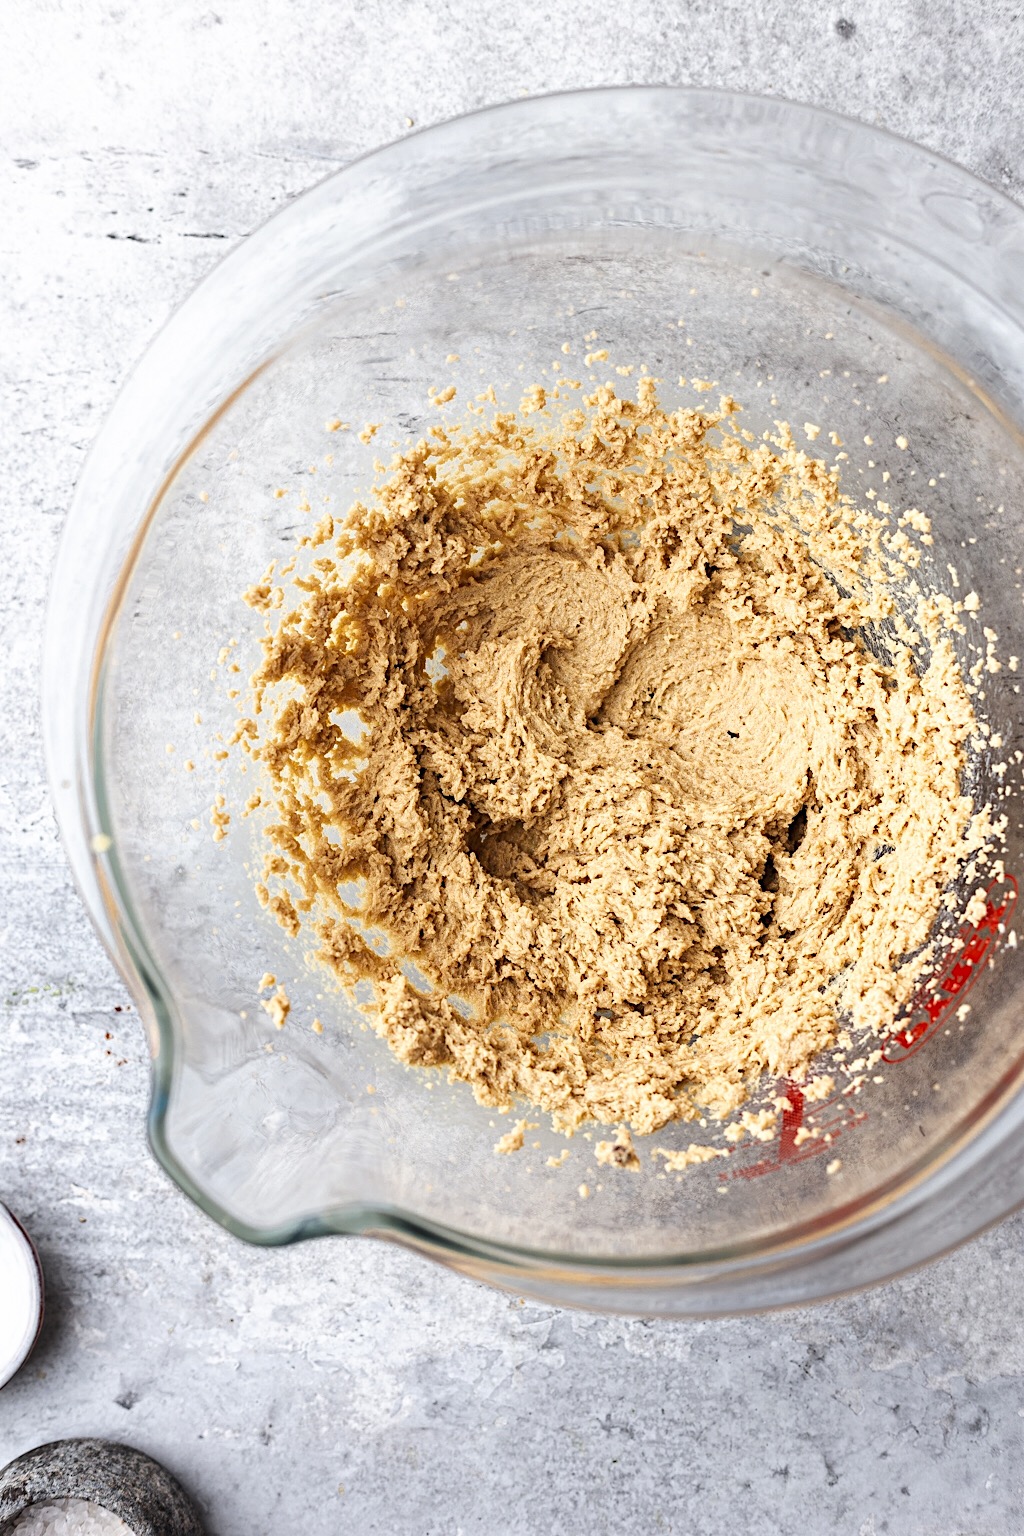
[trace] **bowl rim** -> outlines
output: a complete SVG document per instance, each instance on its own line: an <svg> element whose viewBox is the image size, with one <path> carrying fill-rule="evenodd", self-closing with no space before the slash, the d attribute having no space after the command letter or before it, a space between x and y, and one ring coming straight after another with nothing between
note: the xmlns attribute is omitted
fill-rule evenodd
<svg viewBox="0 0 1024 1536"><path fill-rule="evenodd" d="M924 170L939 168L967 190L983 196L1024 233L1024 210L1007 195L941 153L835 111L775 96L716 88L656 84L605 86L550 93L488 105L423 128L352 158L267 218L212 266L171 315L128 374L87 457L63 529L50 588L44 645L43 728L49 782L62 842L86 910L140 1009L153 1053L148 1138L159 1163L192 1200L229 1231L252 1244L275 1246L330 1233L386 1236L483 1279L558 1301L645 1312L651 1285L681 1293L668 1310L689 1315L718 1315L830 1297L889 1278L959 1245L1024 1203L1024 1186L994 1212L978 1207L952 1239L924 1246L904 1263L883 1261L864 1279L844 1285L834 1266L855 1247L866 1250L963 1173L969 1178L979 1160L1024 1126L1023 1062L959 1125L921 1160L851 1210L844 1205L779 1239L746 1246L755 1250L653 1256L649 1259L571 1256L484 1239L405 1210L355 1205L301 1216L277 1226L256 1226L233 1215L199 1185L169 1145L167 1117L177 1066L175 1036L159 968L132 919L99 779L92 767L98 759L105 642L143 537L178 467L263 365L244 378L175 457L132 527L128 550L107 590L90 651L78 659L78 681L87 678L86 689L68 689L68 613L82 602L82 547L94 485L130 427L133 398L167 342L251 260L255 247L325 199L337 201L363 170L409 153L409 146L466 133L480 119L512 118L563 104L575 111L629 96L698 109L711 104L766 111L787 124L821 123L854 140L887 146ZM804 1280L744 1301L745 1287L760 1275L788 1274L797 1258ZM1012 321L1024 328L1024 294ZM78 638L88 640L88 624L80 624Z"/></svg>

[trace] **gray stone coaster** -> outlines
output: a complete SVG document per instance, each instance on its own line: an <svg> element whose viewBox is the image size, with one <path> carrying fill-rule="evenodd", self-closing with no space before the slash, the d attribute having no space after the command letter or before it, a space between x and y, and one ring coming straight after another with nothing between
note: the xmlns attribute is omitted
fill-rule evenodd
<svg viewBox="0 0 1024 1536"><path fill-rule="evenodd" d="M172 1476L157 1462L131 1447L97 1439L69 1439L45 1444L17 1458L0 1471L0 1534L8 1524L32 1506L55 1499L72 1498L86 1499L117 1515L136 1536L204 1536L195 1505Z"/></svg>

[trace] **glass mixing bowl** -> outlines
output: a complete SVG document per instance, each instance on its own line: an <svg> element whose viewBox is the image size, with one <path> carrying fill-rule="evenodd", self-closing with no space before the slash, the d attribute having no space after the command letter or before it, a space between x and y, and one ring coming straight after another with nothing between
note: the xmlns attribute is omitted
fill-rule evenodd
<svg viewBox="0 0 1024 1536"><path fill-rule="evenodd" d="M657 1176L646 1145L642 1175L598 1168L591 1143L578 1135L562 1168L546 1160L566 1144L541 1123L513 1158L492 1154L505 1122L476 1104L468 1087L405 1068L257 903L249 870L256 835L237 819L222 845L211 840L210 803L222 787L235 799L246 783L214 754L238 712L227 691L253 664L261 622L238 596L310 521L299 504L343 506L371 481L378 445L412 440L437 416L427 390L448 383L516 389L594 332L613 363L646 363L675 401L679 374L717 380L743 403L755 431L779 417L835 430L846 445L845 484L854 494L885 482L885 500L929 512L936 540L919 573L930 591L977 590L1005 657L1021 627L1024 506L1024 212L941 157L825 111L721 92L628 88L516 102L419 133L360 160L298 200L233 252L186 301L138 366L101 433L79 485L56 568L46 645L45 720L52 788L70 860L94 921L139 1003L153 1052L152 1146L166 1170L209 1214L246 1240L275 1245L326 1232L388 1236L470 1274L551 1301L674 1315L712 1314L803 1301L883 1279L974 1234L1024 1198L1024 950L1014 947L1013 908L1024 848L1019 805L1024 709L1012 666L985 678L984 714L1004 743L978 762L969 789L1010 816L1004 877L992 881L986 914L928 980L862 1092L811 1105L793 1085L780 1139L676 1176ZM259 1006L258 978L268 970L286 983L294 1009L281 1034ZM685 1147L691 1130L669 1125L655 1144ZM368 421L385 424L369 446L357 430Z"/></svg>

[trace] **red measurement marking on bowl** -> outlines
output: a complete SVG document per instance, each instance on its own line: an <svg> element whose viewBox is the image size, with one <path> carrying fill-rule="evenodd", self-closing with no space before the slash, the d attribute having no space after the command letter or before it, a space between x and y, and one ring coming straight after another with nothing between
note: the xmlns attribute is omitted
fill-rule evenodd
<svg viewBox="0 0 1024 1536"><path fill-rule="evenodd" d="M992 883L987 890L985 914L976 925L963 925L958 933L959 947L947 955L938 980L931 979L918 990L907 1009L908 1024L889 1037L881 1058L888 1064L897 1064L916 1052L947 1017L954 1004L959 1007L981 973L983 963L1007 928L1017 902L1018 886L1014 876L1009 875Z"/></svg>
<svg viewBox="0 0 1024 1536"><path fill-rule="evenodd" d="M759 1177L772 1172L785 1164L795 1164L834 1150L836 1142L844 1132L867 1118L867 1112L855 1107L849 1098L841 1095L823 1102L808 1103L800 1086L784 1079L779 1088L780 1093L784 1094L789 1107L783 1110L781 1130L773 1155L756 1163L737 1168L723 1177L748 1179Z"/></svg>
<svg viewBox="0 0 1024 1536"><path fill-rule="evenodd" d="M919 989L906 1010L907 1024L888 1038L881 1057L887 1065L898 1064L917 1052L955 1007L959 1007L1007 931L1018 899L1018 884L1014 875L1007 875L987 887L985 913L976 925L964 924L958 932L959 947L948 950L939 969L939 980L931 979ZM867 1110L856 1109L850 1089L826 1101L809 1104L799 1084L782 1079L778 1090L791 1106L783 1111L780 1135L773 1155L758 1162L721 1173L720 1178L756 1178L772 1172L784 1165L798 1163L834 1150L836 1141L847 1130L868 1118Z"/></svg>

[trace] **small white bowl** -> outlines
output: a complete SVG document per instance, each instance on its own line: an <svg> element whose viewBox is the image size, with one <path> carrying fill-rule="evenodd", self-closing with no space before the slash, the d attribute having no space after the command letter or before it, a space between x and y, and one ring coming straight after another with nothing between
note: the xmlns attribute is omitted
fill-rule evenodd
<svg viewBox="0 0 1024 1536"><path fill-rule="evenodd" d="M6 1207L0 1203L0 1290L4 1303L0 1310L0 1388L6 1385L26 1361L38 1338L42 1326L44 1289L42 1269L31 1239Z"/></svg>

